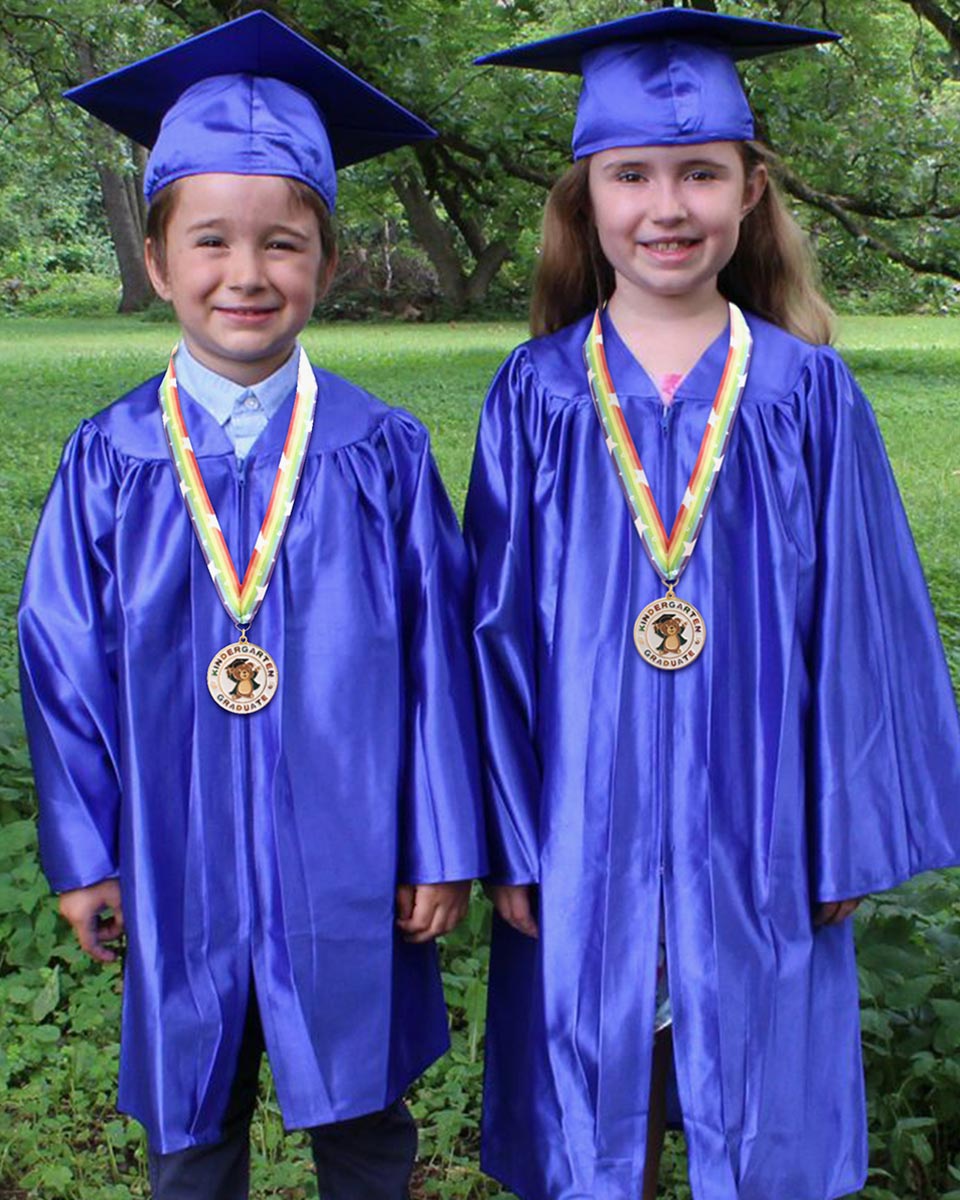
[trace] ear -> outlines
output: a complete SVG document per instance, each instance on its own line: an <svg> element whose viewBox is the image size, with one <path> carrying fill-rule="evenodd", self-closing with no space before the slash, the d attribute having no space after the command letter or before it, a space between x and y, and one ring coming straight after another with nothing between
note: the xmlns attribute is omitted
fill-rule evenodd
<svg viewBox="0 0 960 1200"><path fill-rule="evenodd" d="M767 187L769 178L768 171L765 163L759 161L752 169L746 179L744 187L743 201L741 205L741 220L747 216L756 206L761 199Z"/></svg>
<svg viewBox="0 0 960 1200"><path fill-rule="evenodd" d="M172 300L172 291L169 284L165 263L153 239L147 238L144 245L144 262L151 283L155 291L160 298L168 302Z"/></svg>

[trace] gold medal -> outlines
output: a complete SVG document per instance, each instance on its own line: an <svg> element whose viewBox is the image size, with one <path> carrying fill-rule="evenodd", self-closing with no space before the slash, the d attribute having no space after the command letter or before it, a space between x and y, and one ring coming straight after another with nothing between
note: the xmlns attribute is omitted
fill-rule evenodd
<svg viewBox="0 0 960 1200"><path fill-rule="evenodd" d="M665 596L648 604L640 613L634 625L634 639L637 650L648 664L663 670L673 670L686 666L695 661L702 651L705 643L705 626L700 612L692 605L675 596L671 587Z"/></svg>
<svg viewBox="0 0 960 1200"><path fill-rule="evenodd" d="M211 661L207 671L208 689L215 702L228 712L245 715L257 712L267 705L276 693L278 674L275 662L265 650L247 640L245 633L241 633L240 639L218 651Z"/></svg>

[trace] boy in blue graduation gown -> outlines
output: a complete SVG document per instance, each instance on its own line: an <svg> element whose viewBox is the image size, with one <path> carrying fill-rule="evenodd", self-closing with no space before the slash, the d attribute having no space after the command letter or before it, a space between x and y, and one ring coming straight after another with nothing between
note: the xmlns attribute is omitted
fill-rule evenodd
<svg viewBox="0 0 960 1200"><path fill-rule="evenodd" d="M266 14L254 14L75 91L72 98L152 149L145 182L151 209L147 261L159 292L174 302L184 335L168 369L81 425L68 443L36 534L20 610L23 700L40 801L43 868L87 951L106 960L110 938L126 932L119 1105L147 1127L154 1195L232 1199L246 1194L249 1127L261 1048L266 1046L286 1127L310 1129L323 1196L338 1200L401 1200L412 1164L416 1138L401 1098L406 1086L447 1047L447 1026L433 937L451 928L467 906L468 881L485 868L476 796L471 674L464 638L466 554L420 423L307 360L296 339L334 265L335 168L433 132ZM256 546L261 562L253 608L232 610L213 546L219 537L240 568ZM210 695L207 665L237 636L231 677ZM279 542L261 523L275 493L282 499ZM205 487L209 511L187 507Z"/></svg>
<svg viewBox="0 0 960 1200"><path fill-rule="evenodd" d="M584 74L571 166L548 201L533 340L514 351L496 376L482 414L464 527L476 561L475 641L480 685L493 895L498 909L491 956L482 1165L524 1200L634 1200L655 1195L666 1061L674 1062L694 1200L827 1200L859 1190L867 1173L867 1141L851 911L859 897L960 859L960 727L934 614L874 416L848 368L825 340L809 275L784 248L790 220L771 191L733 59L831 35L678 8L651 12L480 60ZM604 363L667 531L688 487L734 344L732 301L741 306L753 351L726 450L714 459L715 487L676 593L699 610L706 633L698 659L670 661L666 637L659 670L633 644L637 616L667 589L640 535L650 530L625 503L627 466L611 462L612 437L599 420L597 357ZM659 1030L658 959L664 949L673 1031Z"/></svg>

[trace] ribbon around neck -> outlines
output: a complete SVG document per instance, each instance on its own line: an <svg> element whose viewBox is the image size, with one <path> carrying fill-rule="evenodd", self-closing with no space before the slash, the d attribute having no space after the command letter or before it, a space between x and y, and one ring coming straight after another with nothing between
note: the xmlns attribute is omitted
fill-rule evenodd
<svg viewBox="0 0 960 1200"><path fill-rule="evenodd" d="M244 631L253 620L266 593L292 511L314 422L318 388L316 379L305 351L299 348L297 391L284 445L266 512L241 583L204 483L183 417L174 367L175 348L158 392L167 442L183 499L209 571L223 605L234 624Z"/></svg>
<svg viewBox="0 0 960 1200"><path fill-rule="evenodd" d="M732 301L729 305L730 336L726 362L708 419L697 457L669 538L617 397L604 351L600 308L596 313L583 348L588 380L595 408L634 523L655 571L668 589L677 582L692 556L724 459L726 448L747 379L753 338L742 312Z"/></svg>

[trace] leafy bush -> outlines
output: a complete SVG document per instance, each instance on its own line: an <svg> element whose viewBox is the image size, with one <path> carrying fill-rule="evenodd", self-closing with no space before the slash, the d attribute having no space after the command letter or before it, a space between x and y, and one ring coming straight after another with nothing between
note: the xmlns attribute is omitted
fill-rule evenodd
<svg viewBox="0 0 960 1200"><path fill-rule="evenodd" d="M907 1196L960 1200L960 934L960 891L957 871L939 877L928 876L868 901L859 929L858 952L861 992L861 1012L870 1115L871 1185L864 1194L874 1200L895 1200Z"/></svg>
<svg viewBox="0 0 960 1200"><path fill-rule="evenodd" d="M34 277L34 282L23 286L13 311L26 316L51 317L101 317L115 315L119 300L119 284L117 278L84 273L54 273Z"/></svg>

